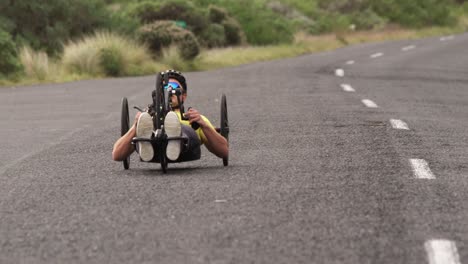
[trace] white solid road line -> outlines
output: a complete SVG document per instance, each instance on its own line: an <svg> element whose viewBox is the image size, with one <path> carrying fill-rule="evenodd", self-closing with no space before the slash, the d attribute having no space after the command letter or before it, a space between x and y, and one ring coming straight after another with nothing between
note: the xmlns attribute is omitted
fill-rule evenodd
<svg viewBox="0 0 468 264"><path fill-rule="evenodd" d="M408 126L404 121L396 119L390 119L390 122L392 126L394 129L409 130L409 127Z"/></svg>
<svg viewBox="0 0 468 264"><path fill-rule="evenodd" d="M379 53L372 54L370 57L371 58L377 58L383 56L384 54L379 52Z"/></svg>
<svg viewBox="0 0 468 264"><path fill-rule="evenodd" d="M404 47L403 46L402 51L408 51L413 49L417 47L415 45L411 45L409 46Z"/></svg>
<svg viewBox="0 0 468 264"><path fill-rule="evenodd" d="M352 85L346 84L341 84L342 89L347 92L355 92L355 89L350 86Z"/></svg>
<svg viewBox="0 0 468 264"><path fill-rule="evenodd" d="M428 163L423 159L410 159L410 163L415 177L419 179L435 179L435 177L431 170L430 169Z"/></svg>
<svg viewBox="0 0 468 264"><path fill-rule="evenodd" d="M344 70L342 69L336 69L335 71L335 75L339 77L344 77Z"/></svg>
<svg viewBox="0 0 468 264"><path fill-rule="evenodd" d="M377 104L372 101L368 99L363 99L362 102L366 107L372 108L376 108L378 107Z"/></svg>
<svg viewBox="0 0 468 264"><path fill-rule="evenodd" d="M350 60L345 63L348 65L353 65L355 62L356 61Z"/></svg>
<svg viewBox="0 0 468 264"><path fill-rule="evenodd" d="M427 241L424 245L426 252L428 256L429 264L461 264L460 260L456 245L457 244L453 241L442 239L435 239Z"/></svg>

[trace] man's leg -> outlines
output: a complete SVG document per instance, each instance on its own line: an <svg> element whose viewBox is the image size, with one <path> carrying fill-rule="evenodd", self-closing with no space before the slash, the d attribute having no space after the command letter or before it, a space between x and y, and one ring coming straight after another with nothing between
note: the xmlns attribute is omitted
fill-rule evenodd
<svg viewBox="0 0 468 264"><path fill-rule="evenodd" d="M185 147L177 160L179 162L196 160L200 159L201 154L200 145L201 145L200 140L195 132L190 126L182 125L182 136L187 138L188 139L187 144L187 146Z"/></svg>
<svg viewBox="0 0 468 264"><path fill-rule="evenodd" d="M166 156L169 160L177 162L190 161L200 159L201 153L200 146L201 144L197 134L190 126L181 125L177 115L173 112L169 112L166 116L164 123L165 130L168 137L179 137L181 136L187 139L187 145L182 149L182 140L173 140L169 141L166 150ZM156 148L156 145L148 142L139 142L137 149L144 161L160 162L159 157L160 150ZM151 133L147 136L141 136L145 138L150 138L152 131L152 121L151 117L148 113L144 113L149 116L148 120L150 120L151 126ZM142 147L145 155L145 159L143 159L141 152ZM137 138L138 136L138 127L140 121L137 125ZM149 150L145 148L150 145ZM140 143L144 143L141 146ZM150 151L151 155L148 154ZM147 118L141 120L146 120Z"/></svg>
<svg viewBox="0 0 468 264"><path fill-rule="evenodd" d="M180 137L181 135L181 125L178 117L176 113L171 111L171 112L167 113L167 114L164 121L164 128L168 137ZM166 152L166 156L169 160L174 161L176 161L179 157L181 150L181 140L170 140L167 145Z"/></svg>

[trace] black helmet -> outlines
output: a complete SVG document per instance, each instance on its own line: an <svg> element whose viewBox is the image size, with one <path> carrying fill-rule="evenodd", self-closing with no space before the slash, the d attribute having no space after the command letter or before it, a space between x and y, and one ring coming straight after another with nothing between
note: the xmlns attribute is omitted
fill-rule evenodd
<svg viewBox="0 0 468 264"><path fill-rule="evenodd" d="M167 80L170 78L176 79L182 86L185 92L187 92L187 87L185 78L182 74L181 72L170 69L160 73L163 76L163 80Z"/></svg>

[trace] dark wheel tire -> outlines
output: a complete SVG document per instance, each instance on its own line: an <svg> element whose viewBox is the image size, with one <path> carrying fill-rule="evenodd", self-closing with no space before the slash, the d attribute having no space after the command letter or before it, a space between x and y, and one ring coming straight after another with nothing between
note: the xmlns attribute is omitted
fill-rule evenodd
<svg viewBox="0 0 468 264"><path fill-rule="evenodd" d="M167 151L163 150L165 151L161 151L160 160L161 170L162 168L163 173L167 173L168 161L166 155L165 157L165 152Z"/></svg>
<svg viewBox="0 0 468 264"><path fill-rule="evenodd" d="M125 135L128 131L130 127L129 122L130 124L129 117L129 113L128 102L126 97L124 97L122 98L121 107L121 136ZM129 156L124 160L123 161L123 165L125 170L128 170L130 166L130 156Z"/></svg>
<svg viewBox="0 0 468 264"><path fill-rule="evenodd" d="M221 100L221 116L220 133L229 143L229 129L228 114L226 97L223 93ZM224 166L228 166L229 160L228 156L227 158L223 158L223 164Z"/></svg>
<svg viewBox="0 0 468 264"><path fill-rule="evenodd" d="M165 103L164 93L164 89L162 86L162 78L161 74L158 74L157 77L155 90L153 96L154 113L156 114L156 118L152 119L154 120L154 126L156 129L160 129L163 125L164 121L164 114L166 111L164 101Z"/></svg>
<svg viewBox="0 0 468 264"><path fill-rule="evenodd" d="M156 85L153 97L153 104L155 108L154 111L156 115L156 118L154 118L154 126L157 130L163 128L164 120L167 109L166 101L167 101L162 84L162 74L157 75ZM168 161L165 155L166 151L166 144L162 142L159 145L159 160L163 173L167 173ZM164 129L162 129L162 133L165 133Z"/></svg>

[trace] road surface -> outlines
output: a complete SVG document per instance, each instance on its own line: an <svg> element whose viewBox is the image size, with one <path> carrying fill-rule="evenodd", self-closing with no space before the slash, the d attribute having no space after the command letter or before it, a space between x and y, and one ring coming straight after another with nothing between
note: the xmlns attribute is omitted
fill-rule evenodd
<svg viewBox="0 0 468 264"><path fill-rule="evenodd" d="M468 263L468 34L438 38L357 45L334 51L207 72L187 73L189 98L186 105L196 107L215 124L219 123L219 100L223 92L227 95L230 125L230 166L222 167L222 161L203 149L202 160L170 165L168 174L164 175L157 164L142 163L133 154L130 171L124 170L122 164L111 160L112 145L120 134L120 98L127 96L131 105L145 106L149 102L156 77L120 78L0 89L0 263L439 263Z"/></svg>

